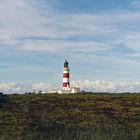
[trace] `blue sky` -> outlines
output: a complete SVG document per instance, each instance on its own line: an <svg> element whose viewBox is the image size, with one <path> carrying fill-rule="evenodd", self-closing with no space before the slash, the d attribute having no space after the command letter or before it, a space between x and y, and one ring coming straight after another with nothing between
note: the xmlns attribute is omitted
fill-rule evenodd
<svg viewBox="0 0 140 140"><path fill-rule="evenodd" d="M101 91L139 91L140 83L139 77L140 65L140 17L140 2L137 0L73 0L70 1L66 0L39 0L6 0L1 2L0 9L0 90L7 92L8 90L13 88L14 92L22 90L45 89L43 90L54 87L60 87L62 80L62 69L64 60L67 59L70 63L71 75L71 79L74 86L80 82L82 89Z"/></svg>

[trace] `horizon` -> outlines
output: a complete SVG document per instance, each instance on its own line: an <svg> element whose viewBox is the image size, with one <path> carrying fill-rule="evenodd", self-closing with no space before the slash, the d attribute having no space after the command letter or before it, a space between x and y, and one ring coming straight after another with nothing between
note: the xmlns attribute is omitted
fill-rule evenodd
<svg viewBox="0 0 140 140"><path fill-rule="evenodd" d="M86 0L88 1L80 0L73 0L69 1L63 0L15 0L12 1L6 0L1 2L0 9L0 79L0 91L7 93L14 93L12 92L24 93L30 91L49 91L50 89L54 89L62 87L62 76L63 64L65 60L68 60L70 67L70 78L72 86L76 86L79 84L81 90L97 92L140 92L140 82L139 77L140 65L140 38L139 40L140 32L140 1L136 0L129 0L125 1L119 0L106 0L106 2L103 0Z"/></svg>

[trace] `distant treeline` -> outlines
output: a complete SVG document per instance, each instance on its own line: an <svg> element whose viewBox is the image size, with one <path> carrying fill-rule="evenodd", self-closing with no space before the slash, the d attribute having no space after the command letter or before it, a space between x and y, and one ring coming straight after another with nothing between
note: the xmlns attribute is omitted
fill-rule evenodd
<svg viewBox="0 0 140 140"><path fill-rule="evenodd" d="M126 94L95 93L87 92L89 93L77 94L38 94L32 93L20 94L6 95L0 92L0 140L140 140L140 94L124 93Z"/></svg>

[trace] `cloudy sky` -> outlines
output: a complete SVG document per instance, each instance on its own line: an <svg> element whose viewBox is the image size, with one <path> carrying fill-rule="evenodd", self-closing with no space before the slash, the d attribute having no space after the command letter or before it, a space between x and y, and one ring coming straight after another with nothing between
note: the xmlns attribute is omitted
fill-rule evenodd
<svg viewBox="0 0 140 140"><path fill-rule="evenodd" d="M82 89L96 91L124 92L128 91L133 92L140 92L140 12L140 0L57 0L0 0L0 77L0 90L4 92L23 92L31 90L47 90L61 86L62 80L62 69L64 60L68 60L70 64L72 86L79 84Z"/></svg>

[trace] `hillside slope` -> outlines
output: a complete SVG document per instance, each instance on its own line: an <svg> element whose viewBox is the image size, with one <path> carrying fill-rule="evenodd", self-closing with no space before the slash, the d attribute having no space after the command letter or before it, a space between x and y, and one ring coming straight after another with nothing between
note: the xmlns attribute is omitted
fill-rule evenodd
<svg viewBox="0 0 140 140"><path fill-rule="evenodd" d="M13 95L0 95L0 140L63 140L140 140L140 94L92 94L88 94L71 94L67 95L49 94L35 94Z"/></svg>

